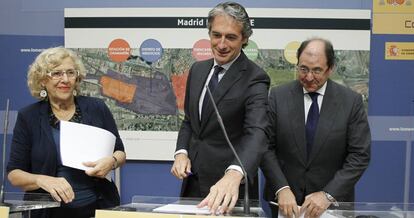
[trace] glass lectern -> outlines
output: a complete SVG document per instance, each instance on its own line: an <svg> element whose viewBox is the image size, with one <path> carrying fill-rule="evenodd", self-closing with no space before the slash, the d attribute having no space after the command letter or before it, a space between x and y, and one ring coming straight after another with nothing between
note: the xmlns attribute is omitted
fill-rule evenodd
<svg viewBox="0 0 414 218"><path fill-rule="evenodd" d="M195 206L203 199L193 198L167 197L141 196L134 196L131 203L123 205L107 210L97 210L95 218L124 217L132 218L151 217L166 217L170 218L179 217L184 217L188 218L209 216L208 210L204 208L200 209ZM250 210L251 214L247 217L266 217L266 215L260 206L258 200L250 200ZM242 201L239 201L232 213L224 216L231 217L244 217L243 210Z"/></svg>
<svg viewBox="0 0 414 218"><path fill-rule="evenodd" d="M337 207L331 206L327 212L326 211L327 215L333 215L333 217L344 218L414 218L414 204L394 203L381 203L359 202L340 202Z"/></svg>
<svg viewBox="0 0 414 218"><path fill-rule="evenodd" d="M26 193L4 192L4 198L5 206L9 207L9 213L23 213L26 217L30 217L30 211L40 209L59 207L60 203L55 201L50 194L36 193Z"/></svg>
<svg viewBox="0 0 414 218"><path fill-rule="evenodd" d="M134 196L131 203L123 205L107 210L97 210L96 214L96 218L128 217L129 218L157 218L161 217L172 218L192 218L209 216L208 210L198 210L195 207L202 199L188 198L168 197ZM354 203L340 202L338 206L331 206L320 218L414 218L414 204L392 203L380 203L358 202ZM251 201L251 210L252 214L247 217L270 217L266 215L260 206L259 201ZM229 217L246 217L243 213L242 201L238 203L232 214L223 215Z"/></svg>

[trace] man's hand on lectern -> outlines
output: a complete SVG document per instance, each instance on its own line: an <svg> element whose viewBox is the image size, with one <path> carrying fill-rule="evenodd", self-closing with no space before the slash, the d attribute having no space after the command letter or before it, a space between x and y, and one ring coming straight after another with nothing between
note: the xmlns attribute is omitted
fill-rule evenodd
<svg viewBox="0 0 414 218"><path fill-rule="evenodd" d="M210 192L206 198L202 200L200 204L199 203L197 207L201 208L207 205L210 210L211 214L219 214L228 213L232 211L238 199L239 191L239 187L241 182L244 176L239 172L235 170L228 170L224 176L224 177L220 179L217 183L210 188Z"/></svg>

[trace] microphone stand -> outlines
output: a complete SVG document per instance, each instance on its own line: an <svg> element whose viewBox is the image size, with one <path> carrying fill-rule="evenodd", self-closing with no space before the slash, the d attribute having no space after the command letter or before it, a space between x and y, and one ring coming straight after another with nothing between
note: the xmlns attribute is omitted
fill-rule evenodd
<svg viewBox="0 0 414 218"><path fill-rule="evenodd" d="M5 114L4 119L4 129L3 136L2 155L2 175L1 179L0 196L0 206L9 206L10 204L4 202L4 195L5 177L5 172L6 150L6 145L8 125L9 105L9 99L7 99L6 106Z"/></svg>
<svg viewBox="0 0 414 218"><path fill-rule="evenodd" d="M250 211L249 193L248 190L248 178L247 173L237 153L234 148L234 147L229 139L228 135L221 117L218 110L211 92L207 84L206 86L207 92L209 96L210 101L211 101L214 108L215 114L216 112L218 122L224 134L226 140L233 153L236 158L237 162L239 163L244 175L245 184L244 187L245 192L244 199L244 208L243 206L244 211L243 215L247 217L257 216L257 214L251 214Z"/></svg>

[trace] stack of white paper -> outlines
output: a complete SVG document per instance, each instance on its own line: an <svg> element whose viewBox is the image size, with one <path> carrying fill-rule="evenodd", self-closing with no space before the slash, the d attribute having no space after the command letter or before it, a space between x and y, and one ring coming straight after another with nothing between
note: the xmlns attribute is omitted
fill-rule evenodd
<svg viewBox="0 0 414 218"><path fill-rule="evenodd" d="M104 157L112 156L115 144L116 138L112 133L104 129L88 125L64 121L60 121L60 149L62 164L66 166L83 170L86 170L90 168L83 165L82 162L96 161Z"/></svg>
<svg viewBox="0 0 414 218"><path fill-rule="evenodd" d="M199 208L198 209L196 205L188 205L172 204L169 204L153 209L154 212L169 213L189 214L198 214L209 215L210 213L209 209L207 207Z"/></svg>

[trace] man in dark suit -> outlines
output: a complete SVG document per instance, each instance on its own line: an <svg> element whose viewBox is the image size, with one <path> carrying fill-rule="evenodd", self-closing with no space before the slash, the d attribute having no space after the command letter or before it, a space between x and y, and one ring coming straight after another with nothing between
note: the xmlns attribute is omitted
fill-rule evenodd
<svg viewBox="0 0 414 218"><path fill-rule="evenodd" d="M209 60L194 63L190 70L187 83L185 101L185 116L178 137L174 163L170 172L178 178L183 179L182 196L187 197L201 197L205 199L198 205L202 207L207 205L212 213L224 213L232 210L238 198L240 182L242 184L243 172L225 139L219 124L211 102L207 95L205 86L208 85L212 91L212 95L220 113L230 139L246 170L249 180L244 182L251 185L257 172L260 162L260 158L266 149L267 134L265 135L267 99L270 80L266 73L254 63L248 59L241 49L246 46L252 32L248 15L243 6L232 2L220 3L208 13L208 25L211 47L214 58Z"/></svg>
<svg viewBox="0 0 414 218"><path fill-rule="evenodd" d="M290 217L294 214L297 218L300 213L305 212L305 217L318 217L333 203L354 201L354 187L368 165L370 158L370 131L361 95L329 79L333 71L335 58L332 44L326 40L318 38L313 38L302 43L297 52L298 63L297 68L298 79L289 83L272 89L269 96L270 145L261 162L261 168L266 178L265 198L272 201L276 198L280 208L272 206L272 213L275 218L279 209L284 214ZM300 211L297 205L302 205Z"/></svg>

